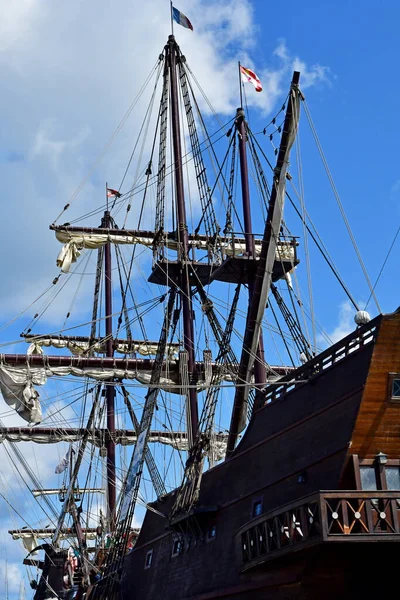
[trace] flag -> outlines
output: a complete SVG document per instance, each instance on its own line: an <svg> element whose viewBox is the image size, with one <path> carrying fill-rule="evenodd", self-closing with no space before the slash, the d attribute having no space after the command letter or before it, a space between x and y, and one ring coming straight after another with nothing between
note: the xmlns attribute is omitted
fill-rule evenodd
<svg viewBox="0 0 400 600"><path fill-rule="evenodd" d="M68 468L69 464L71 451L71 447L70 447L65 456L56 467L55 469L55 473L57 474L61 474L62 473Z"/></svg>
<svg viewBox="0 0 400 600"><path fill-rule="evenodd" d="M111 188L107 188L107 197L114 197L114 196L118 198L121 197L121 193L118 191Z"/></svg>
<svg viewBox="0 0 400 600"><path fill-rule="evenodd" d="M173 19L179 24L186 28L190 28L193 32L193 27L189 19L181 12L177 9L177 8L173 7L172 8Z"/></svg>
<svg viewBox="0 0 400 600"><path fill-rule="evenodd" d="M245 82L249 82L253 84L257 92L261 92L263 88L259 78L258 77L253 71L240 65L240 69L242 77L242 81Z"/></svg>

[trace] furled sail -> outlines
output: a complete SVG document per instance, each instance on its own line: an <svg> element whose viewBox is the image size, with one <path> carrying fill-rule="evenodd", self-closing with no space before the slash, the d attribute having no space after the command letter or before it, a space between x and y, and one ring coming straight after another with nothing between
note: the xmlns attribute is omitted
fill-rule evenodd
<svg viewBox="0 0 400 600"><path fill-rule="evenodd" d="M97 341L93 342L58 338L49 336L45 337L35 338L28 347L27 355L38 354L43 354L42 347L53 347L59 349L69 349L74 356L87 355L88 351L99 353L106 353L106 341ZM114 343L113 347L116 352L124 355L137 354L144 356L148 356L155 355L157 351L158 343L142 341L129 341ZM179 344L169 344L167 347L167 355L169 359L177 359L179 348Z"/></svg>
<svg viewBox="0 0 400 600"><path fill-rule="evenodd" d="M21 540L26 551L34 557L38 552L34 550L39 546L39 540L48 539L54 533L54 529L42 530L11 530L9 532L14 540ZM88 528L84 530L86 540L95 540L97 537L97 530L93 528ZM76 537L76 533L72 530L68 530L60 533L60 539L67 539Z"/></svg>
<svg viewBox="0 0 400 600"><path fill-rule="evenodd" d="M130 233L123 234L101 233L86 233L78 231L56 230L56 238L64 244L57 258L56 264L64 273L68 273L72 264L76 262L82 249L97 249L108 243L119 244L139 244L149 247L153 247L155 237L153 237ZM222 256L237 256L242 255L246 252L245 240L220 236L214 243L220 248ZM286 260L294 262L295 258L295 249L291 242L279 241L276 250L276 260ZM205 237L188 239L188 246L205 251L210 250L210 240ZM175 239L164 235L157 239L157 245L166 247L173 250L178 250L179 242ZM255 256L259 258L262 248L262 240L255 240Z"/></svg>
<svg viewBox="0 0 400 600"><path fill-rule="evenodd" d="M148 386L151 380L152 371L120 369L116 368L92 367L86 368L72 365L64 366L51 366L44 360L44 367L33 367L29 365L11 366L0 363L0 390L6 403L12 408L26 421L37 424L41 422L42 415L39 394L33 385L45 385L48 377L54 376L59 377L73 376L78 377L87 377L99 381L130 379ZM179 371L163 370L160 380L160 385L163 389L173 393L181 394ZM210 375L209 369L197 383L198 390L203 389L209 385ZM232 374L222 370L219 375L221 380L232 380Z"/></svg>
<svg viewBox="0 0 400 600"><path fill-rule="evenodd" d="M6 441L14 443L19 442L33 442L39 444L44 444L64 442L72 443L82 440L82 430L78 429L67 429L41 430L26 428L12 428L0 428L0 443ZM186 432L175 432L172 434L168 432L151 431L149 435L149 443L159 443L173 448L180 451L188 451L188 437ZM227 434L220 433L214 435L211 444L211 451L215 460L222 460L226 449ZM124 446L133 445L137 442L137 436L132 432L128 432L121 430L117 430L113 436L114 443ZM88 442L98 447L104 446L104 436L100 430L90 432Z"/></svg>
<svg viewBox="0 0 400 600"><path fill-rule="evenodd" d="M80 255L80 251L84 248L89 249L97 249L110 242L116 244L141 244L147 246L152 246L153 242L152 238L140 238L130 235L119 236L107 234L88 234L84 235L61 231L56 231L56 238L64 244L57 258L56 264L65 273L69 272L71 264L75 263Z"/></svg>

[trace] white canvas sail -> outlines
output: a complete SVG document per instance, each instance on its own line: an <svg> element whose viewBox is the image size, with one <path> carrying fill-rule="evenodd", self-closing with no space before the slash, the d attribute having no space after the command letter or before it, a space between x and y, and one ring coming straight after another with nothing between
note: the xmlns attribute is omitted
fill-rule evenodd
<svg viewBox="0 0 400 600"><path fill-rule="evenodd" d="M97 249L108 243L127 245L139 244L148 247L153 247L154 238L147 237L136 235L119 235L94 233L86 234L79 232L73 232L62 230L56 230L56 238L64 244L57 258L56 263L63 273L68 273L72 264L76 262L80 255L81 249ZM238 256L243 255L246 251L245 240L237 240L230 238L220 238L215 242L220 249L223 256ZM276 260L283 260L294 261L295 257L295 250L291 242L280 241L276 250ZM193 248L206 251L210 250L210 241L205 238L201 239L193 239L188 241L188 245ZM166 237L158 241L158 246L164 246L171 250L178 250L179 245L176 240ZM255 254L257 258L260 255L262 247L262 240L255 240Z"/></svg>

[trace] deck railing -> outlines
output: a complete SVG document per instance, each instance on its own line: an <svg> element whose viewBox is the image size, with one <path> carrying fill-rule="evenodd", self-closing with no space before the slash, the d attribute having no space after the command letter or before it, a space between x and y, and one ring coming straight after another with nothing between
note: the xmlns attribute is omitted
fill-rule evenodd
<svg viewBox="0 0 400 600"><path fill-rule="evenodd" d="M378 541L400 541L400 491L324 491L305 497L300 500L260 516L241 528L236 537L239 551L241 566L244 570L270 559L316 544L329 542Z"/></svg>
<svg viewBox="0 0 400 600"><path fill-rule="evenodd" d="M280 399L285 395L304 383L317 376L341 361L351 354L361 350L375 340L377 333L377 324L382 317L378 316L367 324L357 329L352 333L306 363L303 367L299 367L293 374L290 374L279 380L279 385L267 386L264 391L264 404L268 404Z"/></svg>

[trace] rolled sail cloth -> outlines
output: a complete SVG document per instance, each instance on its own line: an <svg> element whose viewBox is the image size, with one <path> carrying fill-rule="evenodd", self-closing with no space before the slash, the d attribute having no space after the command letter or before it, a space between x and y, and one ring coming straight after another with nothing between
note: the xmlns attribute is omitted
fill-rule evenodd
<svg viewBox="0 0 400 600"><path fill-rule="evenodd" d="M61 339L56 337L38 337L32 341L27 350L27 355L38 354L43 354L43 347L54 347L60 349L67 348L72 354L77 356L87 354L90 349L93 352L102 353L106 353L106 342L103 340L93 342ZM114 343L116 352L127 355L132 354L139 354L143 356L147 356L156 355L158 348L158 343L142 341L133 341L129 342ZM166 351L169 359L173 359L178 356L179 344L174 343L167 346Z"/></svg>
<svg viewBox="0 0 400 600"><path fill-rule="evenodd" d="M109 242L116 244L132 244L139 243L151 247L153 243L153 238L141 238L131 235L94 234L76 234L68 232L58 231L56 233L57 239L64 244L57 258L56 263L63 273L68 273L72 264L76 262L82 249L97 249Z"/></svg>
<svg viewBox="0 0 400 600"><path fill-rule="evenodd" d="M98 368L82 368L73 366L43 367L31 367L27 365L15 367L0 363L0 390L6 403L12 408L25 420L31 423L40 423L42 419L42 414L39 395L33 385L43 385L47 382L47 378L52 376L61 377L66 376L85 377L99 381L118 379L133 379L146 386L150 386L152 371L144 371ZM181 386L178 373L162 371L159 384L162 388L173 393L181 394L185 392ZM210 373L205 373L204 378L199 380L197 386L199 390L206 388L210 383ZM231 380L232 376L230 373L220 373L220 380Z"/></svg>
<svg viewBox="0 0 400 600"><path fill-rule="evenodd" d="M63 441L71 443L81 441L84 430L78 429L74 430L54 428L46 432L41 431L34 427L30 428L22 427L24 428L0 428L0 444L6 441L14 443L19 442L32 442L38 444L53 444ZM157 443L169 446L181 451L189 450L187 434L180 432L176 432L171 436L164 435L159 432L154 431L150 431L148 441L150 443ZM213 433L210 443L210 448L208 454L212 454L214 461L220 460L224 457L226 450L227 434L221 433ZM137 439L137 435L126 435L126 431L118 430L112 436L113 441L118 445L127 446L135 444ZM88 436L88 442L100 448L105 445L105 436L101 430L92 430ZM61 472L61 470L69 461L67 454L57 466L57 472Z"/></svg>
<svg viewBox="0 0 400 600"><path fill-rule="evenodd" d="M57 258L56 263L63 273L68 273L72 264L76 262L80 255L81 249L97 249L108 243L128 245L126 244L139 244L148 247L153 247L154 241L154 237L148 237L140 235L127 234L123 235L74 232L59 230L55 232L58 241L64 244ZM223 255L230 256L238 256L243 255L246 251L246 247L245 240L236 239L232 240L226 236L215 239L214 243L219 247ZM295 249L293 243L289 241L278 240L275 252L275 257L278 262L283 260L294 261L295 257ZM205 239L189 239L189 246L201 250L210 251L210 240ZM172 250L177 250L179 246L178 241L165 235L157 242ZM262 240L255 240L255 255L259 258L262 248Z"/></svg>

